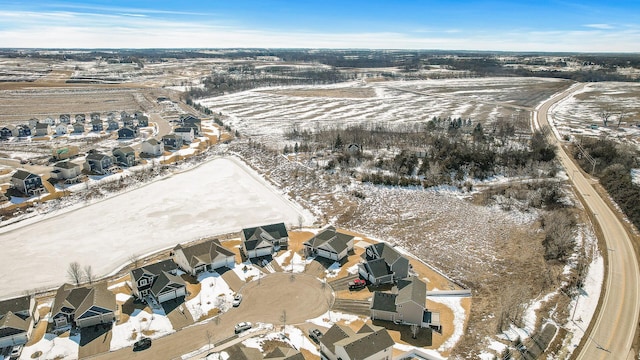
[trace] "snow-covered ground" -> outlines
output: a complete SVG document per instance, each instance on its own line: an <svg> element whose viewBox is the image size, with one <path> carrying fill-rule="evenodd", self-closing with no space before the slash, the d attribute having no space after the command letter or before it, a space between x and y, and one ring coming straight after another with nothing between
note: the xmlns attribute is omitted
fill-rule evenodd
<svg viewBox="0 0 640 360"><path fill-rule="evenodd" d="M264 352L262 346L263 342L267 340L278 340L286 343L298 350L302 348L306 349L316 356L320 356L320 354L315 346L304 334L301 330L296 327L286 324L284 334L281 331L268 333L263 336L250 338L242 342L246 347L250 347L258 349L262 352Z"/></svg>
<svg viewBox="0 0 640 360"><path fill-rule="evenodd" d="M69 337L59 337L53 334L48 333L44 335L42 340L30 346L24 347L20 357L21 360L27 360L35 358L45 360L52 360L63 359L67 360L78 359L78 349L80 341L80 335L79 333ZM39 351L43 354L39 357L33 357L32 355Z"/></svg>
<svg viewBox="0 0 640 360"><path fill-rule="evenodd" d="M453 312L454 316L454 329L453 333L438 349L438 351L446 351L452 349L462 336L464 332L464 327L466 316L465 310L461 303L462 297L456 296L431 296L427 297L429 300L443 304L450 308Z"/></svg>
<svg viewBox="0 0 640 360"><path fill-rule="evenodd" d="M205 272L198 275L198 280L201 285L200 293L192 299L186 302L186 305L193 317L196 321L200 318L208 314L212 309L216 308L223 312L230 308L232 304L234 293L220 275L216 272Z"/></svg>
<svg viewBox="0 0 640 360"><path fill-rule="evenodd" d="M174 246L178 243L213 235L238 231L243 228L268 223L284 222L288 224L297 224L301 215L307 225L313 223L313 216L296 204L288 200L243 163L233 158L219 158L203 164L195 169L174 175L146 186L90 205L67 213L55 212L35 217L0 229L0 262L5 270L12 269L12 276L5 278L0 284L0 297L18 294L30 289L57 287L66 280L66 269L70 262L77 261L83 265L91 265L96 274L105 275L115 270L133 254L143 254Z"/></svg>
<svg viewBox="0 0 640 360"><path fill-rule="evenodd" d="M260 276L264 276L260 270L256 267L252 265L250 261L247 261L238 265L237 265L232 269L237 276L243 281L247 281L249 279L256 279Z"/></svg>
<svg viewBox="0 0 640 360"><path fill-rule="evenodd" d="M159 338L175 331L169 319L164 314L156 312L152 314L142 310L135 310L127 322L120 325L114 325L112 331L112 339L110 345L110 352L125 347L132 346L140 337Z"/></svg>
<svg viewBox="0 0 640 360"><path fill-rule="evenodd" d="M308 319L307 322L320 326L327 328L331 327L334 324L339 321L343 321L347 324L357 320L365 320L369 317L360 317L356 315L333 311L328 311L321 316L312 319Z"/></svg>

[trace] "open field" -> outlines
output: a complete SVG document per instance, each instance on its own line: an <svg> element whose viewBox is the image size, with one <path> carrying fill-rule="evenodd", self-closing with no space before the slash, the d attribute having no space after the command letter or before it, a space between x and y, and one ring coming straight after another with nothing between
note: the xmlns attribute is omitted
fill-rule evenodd
<svg viewBox="0 0 640 360"><path fill-rule="evenodd" d="M0 258L4 269L13 269L13 275L5 279L0 286L1 297L18 294L30 289L56 286L66 280L66 267L73 261L92 266L96 274L105 275L127 261L132 254L144 254L203 237L236 231L248 226L282 221L288 224L298 224L298 217L302 216L306 225L313 222L311 215L283 198L276 190L265 184L252 172L236 161L227 158L214 160L182 174L177 174L139 189L66 213L34 223L30 220L2 228L0 245L3 249Z"/></svg>
<svg viewBox="0 0 640 360"><path fill-rule="evenodd" d="M298 86L253 90L223 96L203 99L199 102L217 112L221 112L229 118L224 121L244 134L281 142L283 133L295 125L302 129L314 130L324 127L344 127L356 124L379 124L412 126L418 124L423 124L434 117L471 119L475 122L482 122L484 126L500 118L509 119L517 117L528 121L530 107L568 85L568 81L528 78L484 78L480 79L410 81L368 83L356 82L327 86L304 87Z"/></svg>

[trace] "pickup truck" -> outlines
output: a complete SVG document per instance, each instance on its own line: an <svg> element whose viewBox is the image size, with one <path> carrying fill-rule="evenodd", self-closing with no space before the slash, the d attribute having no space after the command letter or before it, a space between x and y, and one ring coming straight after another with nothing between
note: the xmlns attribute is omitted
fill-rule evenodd
<svg viewBox="0 0 640 360"><path fill-rule="evenodd" d="M352 290L364 288L366 285L366 281L362 279L354 279L354 280L349 282L348 284L349 290Z"/></svg>

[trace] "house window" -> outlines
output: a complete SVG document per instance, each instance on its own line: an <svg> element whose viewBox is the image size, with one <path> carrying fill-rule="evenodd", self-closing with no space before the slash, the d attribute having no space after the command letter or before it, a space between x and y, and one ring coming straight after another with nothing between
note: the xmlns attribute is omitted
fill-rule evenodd
<svg viewBox="0 0 640 360"><path fill-rule="evenodd" d="M140 286L143 286L148 284L148 283L147 279L144 278L139 281Z"/></svg>

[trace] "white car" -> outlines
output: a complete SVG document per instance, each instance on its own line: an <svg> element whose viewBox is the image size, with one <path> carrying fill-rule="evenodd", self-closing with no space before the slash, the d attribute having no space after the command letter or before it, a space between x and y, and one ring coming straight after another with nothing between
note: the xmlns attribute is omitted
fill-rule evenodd
<svg viewBox="0 0 640 360"><path fill-rule="evenodd" d="M234 307L238 307L242 301L242 295L240 294L236 294L233 300L232 305Z"/></svg>
<svg viewBox="0 0 640 360"><path fill-rule="evenodd" d="M242 322L235 325L234 332L237 334L250 329L252 328L252 324L249 322Z"/></svg>

